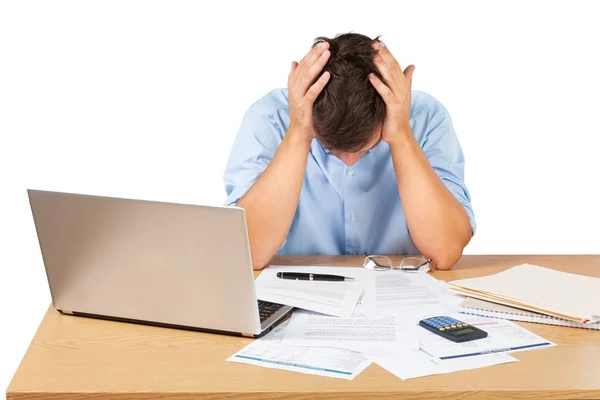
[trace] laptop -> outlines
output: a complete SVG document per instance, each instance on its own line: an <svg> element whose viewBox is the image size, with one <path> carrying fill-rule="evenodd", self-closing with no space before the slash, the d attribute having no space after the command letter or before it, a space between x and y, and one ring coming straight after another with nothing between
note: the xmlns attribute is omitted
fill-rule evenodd
<svg viewBox="0 0 600 400"><path fill-rule="evenodd" d="M268 332L288 315L292 307L257 300L244 210L237 207L192 205L36 190L27 191L54 307L63 314L259 338Z"/></svg>

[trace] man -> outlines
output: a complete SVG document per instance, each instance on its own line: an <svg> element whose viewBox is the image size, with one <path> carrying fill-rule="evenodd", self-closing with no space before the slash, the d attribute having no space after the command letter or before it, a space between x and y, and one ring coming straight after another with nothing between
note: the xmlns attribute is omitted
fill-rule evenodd
<svg viewBox="0 0 600 400"><path fill-rule="evenodd" d="M440 103L426 93L410 91L414 65L403 70L382 41L357 34L344 34L332 38L317 38L311 50L299 63L293 61L286 90L274 90L252 105L244 117L227 165L224 178L228 205L236 205L245 209L254 268L265 267L275 254L420 254L432 260L433 269L450 269L458 260L476 229L468 191L464 183L464 158L447 111Z"/></svg>

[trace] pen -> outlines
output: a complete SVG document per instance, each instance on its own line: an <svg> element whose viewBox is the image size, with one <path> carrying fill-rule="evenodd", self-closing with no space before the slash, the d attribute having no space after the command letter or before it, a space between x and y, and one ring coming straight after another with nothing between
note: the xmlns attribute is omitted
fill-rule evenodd
<svg viewBox="0 0 600 400"><path fill-rule="evenodd" d="M278 272L277 277L281 279L298 280L321 281L354 281L354 278L350 277L346 277L337 275L321 274L306 273L292 272Z"/></svg>

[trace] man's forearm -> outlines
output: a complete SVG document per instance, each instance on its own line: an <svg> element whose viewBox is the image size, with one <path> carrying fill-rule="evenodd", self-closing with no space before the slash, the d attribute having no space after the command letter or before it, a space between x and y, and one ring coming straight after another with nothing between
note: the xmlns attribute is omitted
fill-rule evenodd
<svg viewBox="0 0 600 400"><path fill-rule="evenodd" d="M441 269L451 268L458 260L462 254L463 249L471 238L471 230L468 217L463 207L444 185L435 172L411 132L406 132L398 142L390 146L391 153L398 186L404 211L411 236L416 246L423 255L432 259L435 267Z"/></svg>
<svg viewBox="0 0 600 400"><path fill-rule="evenodd" d="M245 209L253 264L254 268L261 268L265 266L281 247L287 236L296 211L305 173L308 155L311 143L302 132L296 132L290 129L287 133L273 158L263 173L243 197L239 201L237 205Z"/></svg>

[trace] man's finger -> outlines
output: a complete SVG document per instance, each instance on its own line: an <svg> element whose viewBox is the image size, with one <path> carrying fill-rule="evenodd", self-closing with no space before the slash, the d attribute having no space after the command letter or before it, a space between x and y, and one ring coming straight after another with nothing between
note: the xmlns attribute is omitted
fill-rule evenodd
<svg viewBox="0 0 600 400"><path fill-rule="evenodd" d="M313 103L326 85L330 78L330 73L326 70L317 81L311 86L306 94L306 99Z"/></svg>
<svg viewBox="0 0 600 400"><path fill-rule="evenodd" d="M386 64L380 60L377 56L374 61L375 61L375 65L381 76L383 83L394 93L398 93L404 83L405 77L402 72L398 67L391 66Z"/></svg>
<svg viewBox="0 0 600 400"><path fill-rule="evenodd" d="M377 55L374 60L382 63L391 67L395 64L399 64L395 58L391 53L385 43L381 41L377 41L373 43L373 48L377 50Z"/></svg>
<svg viewBox="0 0 600 400"><path fill-rule="evenodd" d="M390 103L393 99L393 94L389 87L384 84L375 74L371 73L370 72L369 77L371 83L382 97L387 104L391 104Z"/></svg>
<svg viewBox="0 0 600 400"><path fill-rule="evenodd" d="M293 92L295 95L296 91L295 92L297 77L295 77L294 73L298 66L298 62L294 61L291 64L291 68L290 72L288 76L288 89L290 94L290 96ZM304 94L302 93L299 95L301 96Z"/></svg>
<svg viewBox="0 0 600 400"><path fill-rule="evenodd" d="M411 64L404 70L404 75L409 82L412 82L412 76L415 69L415 66Z"/></svg>
<svg viewBox="0 0 600 400"><path fill-rule="evenodd" d="M323 52L329 49L329 42L323 41L313 47L303 58L300 62L298 66L305 70L306 70L321 56Z"/></svg>
<svg viewBox="0 0 600 400"><path fill-rule="evenodd" d="M299 88L305 93L309 88L311 84L316 78L323 69L323 68L329 59L330 55L330 51L326 50L321 55L306 71L298 71L302 74L298 76L297 84Z"/></svg>

